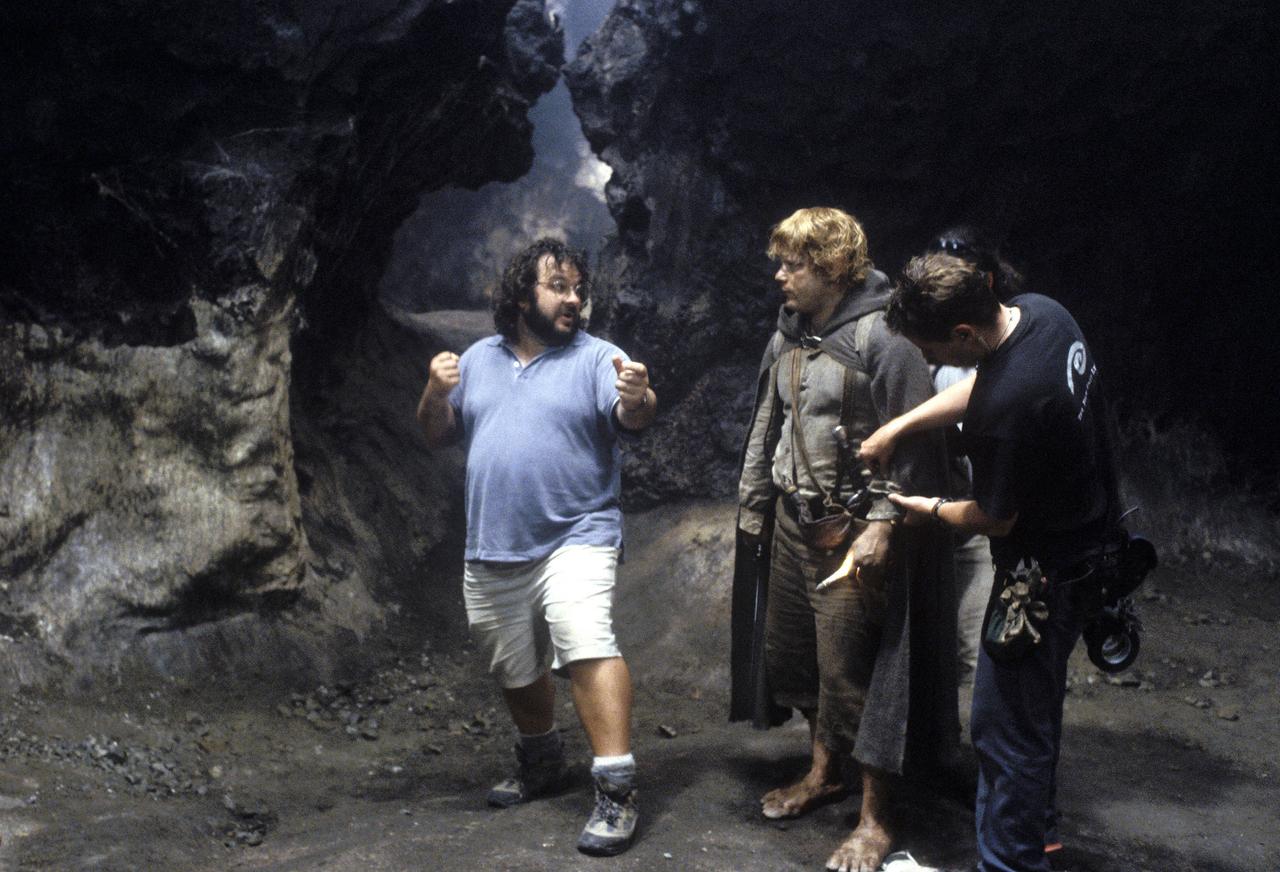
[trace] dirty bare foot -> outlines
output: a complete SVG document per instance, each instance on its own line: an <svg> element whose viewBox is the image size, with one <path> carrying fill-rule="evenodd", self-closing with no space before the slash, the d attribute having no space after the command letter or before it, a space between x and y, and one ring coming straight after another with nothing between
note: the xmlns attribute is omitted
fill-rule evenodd
<svg viewBox="0 0 1280 872"><path fill-rule="evenodd" d="M876 872L887 853L891 844L891 837L888 831L879 823L863 820L855 829L847 840L839 846L826 863L826 869L841 872Z"/></svg>
<svg viewBox="0 0 1280 872"><path fill-rule="evenodd" d="M761 798L762 814L768 819L781 819L798 817L823 804L840 799L847 793L845 785L838 781L832 781L810 771L804 778L794 784L770 791Z"/></svg>

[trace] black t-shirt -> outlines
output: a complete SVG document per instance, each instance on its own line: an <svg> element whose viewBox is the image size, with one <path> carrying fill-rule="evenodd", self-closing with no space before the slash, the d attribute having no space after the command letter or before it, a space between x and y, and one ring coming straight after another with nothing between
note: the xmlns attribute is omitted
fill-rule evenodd
<svg viewBox="0 0 1280 872"><path fill-rule="evenodd" d="M1047 569L1066 567L1099 543L1114 515L1114 475L1107 415L1094 359L1076 322L1060 304L1042 295L1023 294L1009 302L1021 310L1021 318L1008 339L980 364L964 418L962 438L973 465L973 496L985 513L998 520L1019 516L1009 536L992 539L992 553L1001 566L1012 565L1022 556L1033 556Z"/></svg>

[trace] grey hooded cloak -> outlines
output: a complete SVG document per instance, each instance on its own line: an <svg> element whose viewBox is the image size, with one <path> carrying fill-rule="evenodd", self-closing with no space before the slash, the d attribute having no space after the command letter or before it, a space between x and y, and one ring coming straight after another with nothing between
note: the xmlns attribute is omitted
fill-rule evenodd
<svg viewBox="0 0 1280 872"><path fill-rule="evenodd" d="M885 621L853 755L861 763L899 774L907 762L929 764L945 760L955 748L959 731L956 691L955 597L951 535L942 529L900 526L895 532ZM850 290L817 338L819 349L856 373L859 394L850 435L855 445L881 425L932 396L931 374L919 350L884 326L883 311L891 291L887 277L874 269L861 284ZM764 618L767 599L773 499L749 508L766 518L759 537L753 541L739 526L732 599L731 650L731 720L751 720L759 729L782 723L790 714L773 703L764 669ZM897 446L889 475L907 494L946 494L949 467L941 431L909 437ZM752 422L776 384L775 368L802 339L800 316L783 308L761 363ZM775 402L764 433L765 454L771 458L782 426L781 404Z"/></svg>

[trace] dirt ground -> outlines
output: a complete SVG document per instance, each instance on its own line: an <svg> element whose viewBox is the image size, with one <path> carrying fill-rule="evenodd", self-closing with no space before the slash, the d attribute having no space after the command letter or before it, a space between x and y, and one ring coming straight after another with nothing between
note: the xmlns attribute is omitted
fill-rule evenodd
<svg viewBox="0 0 1280 872"><path fill-rule="evenodd" d="M631 517L618 609L620 635L636 675L635 748L642 776L642 829L636 847L617 859L591 859L575 853L574 842L588 809L586 742L569 707L559 721L580 764L577 788L524 807L494 812L484 806L484 789L506 773L511 736L494 693L459 631L420 639L410 619L378 642L387 648L380 668L355 682L288 689L248 684L119 686L74 697L30 693L9 699L0 715L0 869L25 870L678 870L816 870L854 823L856 796L787 823L766 822L758 815L758 795L802 769L806 736L799 724L764 733L725 723L730 506L687 505ZM1089 664L1081 646L1072 662L1061 767L1062 829L1077 871L1270 872L1280 869L1280 794L1276 764L1280 721L1280 594L1275 579L1209 563L1159 569L1140 592L1144 650L1134 670L1110 681ZM973 862L971 799L953 784L902 784L895 807L901 846L932 865ZM462 607L454 595L440 606L456 628Z"/></svg>

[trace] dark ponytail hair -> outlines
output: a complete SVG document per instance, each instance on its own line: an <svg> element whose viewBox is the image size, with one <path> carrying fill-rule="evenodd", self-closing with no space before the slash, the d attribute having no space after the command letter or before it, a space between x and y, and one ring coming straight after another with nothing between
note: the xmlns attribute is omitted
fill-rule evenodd
<svg viewBox="0 0 1280 872"><path fill-rule="evenodd" d="M972 263L985 273L993 275L992 289L1001 303L1022 292L1023 275L1001 256L999 249L984 232L970 225L959 225L947 229L936 236L927 250L950 255Z"/></svg>

